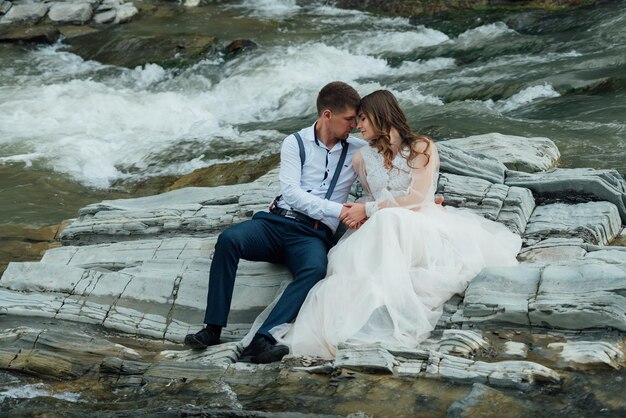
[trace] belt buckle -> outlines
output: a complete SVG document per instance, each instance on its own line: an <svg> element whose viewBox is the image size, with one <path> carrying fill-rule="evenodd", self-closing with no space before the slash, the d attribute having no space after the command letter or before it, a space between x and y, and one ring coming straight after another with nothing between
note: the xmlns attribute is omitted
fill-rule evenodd
<svg viewBox="0 0 626 418"><path fill-rule="evenodd" d="M290 210L287 210L284 215L284 217L292 219L297 220L297 218L294 212Z"/></svg>

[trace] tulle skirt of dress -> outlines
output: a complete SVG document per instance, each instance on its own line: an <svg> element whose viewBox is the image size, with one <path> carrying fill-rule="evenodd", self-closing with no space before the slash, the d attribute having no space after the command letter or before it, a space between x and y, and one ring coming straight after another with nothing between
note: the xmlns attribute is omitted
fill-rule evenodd
<svg viewBox="0 0 626 418"><path fill-rule="evenodd" d="M442 312L442 305L453 295L464 291L469 281L488 265L517 265L516 256L521 246L521 238L502 225L461 209L432 205L416 211L399 208L380 209L358 230L343 239L330 251L327 276L310 291L294 323L276 327L271 331L279 342L289 345L292 354L334 358L337 345L342 342L367 343L383 342L415 348L433 330Z"/></svg>

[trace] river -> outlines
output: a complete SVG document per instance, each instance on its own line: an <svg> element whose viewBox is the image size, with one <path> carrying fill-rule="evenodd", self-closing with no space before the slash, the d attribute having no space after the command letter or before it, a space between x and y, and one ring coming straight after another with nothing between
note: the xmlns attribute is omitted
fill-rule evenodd
<svg viewBox="0 0 626 418"><path fill-rule="evenodd" d="M587 8L560 12L521 12L496 21L474 22L471 28L446 30L447 22L415 21L335 8L322 1L305 3L283 0L217 2L168 18L142 20L143 30L174 31L183 25L188 31L216 35L224 45L237 38L252 39L259 47L232 57L217 54L184 69L165 69L152 63L132 70L84 60L66 51L64 42L35 48L0 44L0 224L47 226L75 216L78 208L94 201L146 193L130 186L161 176L180 176L199 168L244 160L257 160L277 154L283 137L315 120L315 97L320 87L332 80L347 81L363 95L380 88L389 89L398 97L414 129L442 140L492 132L525 137L538 136L551 138L561 150L560 166L626 170L626 1L613 1ZM583 385L622 408L623 374L617 370L578 378L561 394L533 392L520 397L547 406L560 399L546 415L559 411L561 416L584 409ZM0 403L9 409L21 399L51 396L73 403L82 397L80 385L52 389L38 379L1 373ZM458 398L469 388L432 384L432 389L417 388L433 395L450 391L450 398ZM392 395L364 390L356 394L373 404ZM268 400L249 398L246 408L266 409ZM404 381L400 394L417 390ZM382 391L394 391L392 386L374 383ZM288 392L275 402L286 402L294 397ZM445 411L450 401L436 411ZM412 396L402 402L415 403Z"/></svg>
<svg viewBox="0 0 626 418"><path fill-rule="evenodd" d="M152 63L132 70L85 60L64 50L64 44L33 48L0 46L0 223L48 225L74 216L78 207L103 198L124 196L124 186L157 176L181 175L206 166L240 160L253 160L277 153L283 136L315 119L314 102L318 89L327 82L338 79L351 83L362 95L383 87L397 94L413 128L440 140L492 132L523 136L550 137L561 148L561 167L615 168L625 173L626 111L626 1L614 1L600 6L550 14L529 12L455 33L412 23L409 19L381 17L369 13L335 8L319 1L299 5L293 0L219 2L169 19L152 22L152 30L168 30L184 24L187 29L212 33L225 43L238 38L252 39L259 47L232 58L217 54L183 70L166 70Z"/></svg>

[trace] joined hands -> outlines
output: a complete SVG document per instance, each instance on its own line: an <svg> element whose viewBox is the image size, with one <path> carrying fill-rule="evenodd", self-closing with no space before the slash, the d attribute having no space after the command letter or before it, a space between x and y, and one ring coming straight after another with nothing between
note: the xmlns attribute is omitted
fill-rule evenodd
<svg viewBox="0 0 626 418"><path fill-rule="evenodd" d="M357 229L361 227L368 219L366 214L365 207L365 203L344 203L339 219L350 229ZM435 199L435 204L439 205L443 203L445 197L441 196Z"/></svg>

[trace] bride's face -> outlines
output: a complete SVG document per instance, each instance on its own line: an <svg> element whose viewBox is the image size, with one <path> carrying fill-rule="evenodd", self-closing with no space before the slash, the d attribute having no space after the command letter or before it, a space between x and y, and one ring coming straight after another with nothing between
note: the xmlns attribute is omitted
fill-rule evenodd
<svg viewBox="0 0 626 418"><path fill-rule="evenodd" d="M366 141L370 141L376 138L372 125L369 119L365 113L359 111L358 118L357 129L359 130L362 136Z"/></svg>

